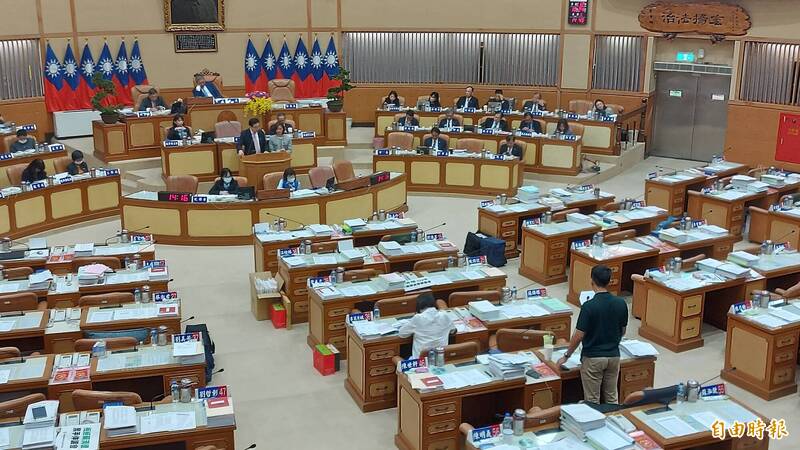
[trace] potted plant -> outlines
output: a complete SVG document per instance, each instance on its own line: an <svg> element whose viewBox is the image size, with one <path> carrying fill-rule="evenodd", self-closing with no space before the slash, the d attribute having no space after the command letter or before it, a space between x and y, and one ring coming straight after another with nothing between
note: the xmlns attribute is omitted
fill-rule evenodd
<svg viewBox="0 0 800 450"><path fill-rule="evenodd" d="M244 107L245 114L250 117L260 117L272 110L273 102L266 92L260 91L255 91L245 94L249 101Z"/></svg>
<svg viewBox="0 0 800 450"><path fill-rule="evenodd" d="M96 93L92 96L91 101L94 110L99 111L102 121L107 124L113 124L119 122L119 110L125 105L117 104L103 104L103 100L116 95L116 90L113 82L104 78L102 72L99 71L94 73L92 80L94 84L98 89Z"/></svg>
<svg viewBox="0 0 800 450"><path fill-rule="evenodd" d="M340 82L335 86L328 89L328 98L327 107L332 112L338 112L342 111L345 92L354 88L354 86L350 84L350 71L340 67L338 72L332 79Z"/></svg>

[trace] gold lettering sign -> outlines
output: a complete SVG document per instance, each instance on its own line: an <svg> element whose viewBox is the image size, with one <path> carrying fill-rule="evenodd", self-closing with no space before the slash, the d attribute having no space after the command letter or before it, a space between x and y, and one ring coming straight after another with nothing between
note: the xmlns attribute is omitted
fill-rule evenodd
<svg viewBox="0 0 800 450"><path fill-rule="evenodd" d="M750 16L741 6L717 3L675 3L657 2L644 7L638 16L641 27L649 31L660 32L673 35L679 33L695 33L719 36L738 36L745 35L751 26Z"/></svg>

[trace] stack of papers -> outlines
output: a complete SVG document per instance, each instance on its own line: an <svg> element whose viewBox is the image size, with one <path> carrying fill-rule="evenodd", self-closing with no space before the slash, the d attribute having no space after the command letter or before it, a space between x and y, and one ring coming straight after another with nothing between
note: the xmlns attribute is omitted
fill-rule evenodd
<svg viewBox="0 0 800 450"><path fill-rule="evenodd" d="M205 400L205 409L208 427L234 426L235 422L233 403L232 397L219 397Z"/></svg>
<svg viewBox="0 0 800 450"><path fill-rule="evenodd" d="M173 351L172 356L177 357L181 365L198 364L203 363L205 359L204 345L199 341L185 341L187 342L173 343Z"/></svg>
<svg viewBox="0 0 800 450"><path fill-rule="evenodd" d="M562 428L566 429L582 439L586 438L587 432L604 427L606 418L605 415L585 404L570 404L561 406L561 413L560 420Z"/></svg>
<svg viewBox="0 0 800 450"><path fill-rule="evenodd" d="M78 277L79 285L93 285L99 283L103 276L107 272L112 272L112 269L102 264L89 264L91 265L81 266L78 270Z"/></svg>
<svg viewBox="0 0 800 450"><path fill-rule="evenodd" d="M606 425L586 432L585 434L587 441L594 447L601 450L624 450L637 448L632 438L623 432L618 430L614 427L610 427Z"/></svg>
<svg viewBox="0 0 800 450"><path fill-rule="evenodd" d="M438 375L438 378L442 381L444 389L457 389L492 382L493 378L486 372L476 369L469 369L460 371L450 372Z"/></svg>
<svg viewBox="0 0 800 450"><path fill-rule="evenodd" d="M53 276L50 270L45 270L29 275L28 279L29 289L45 289L49 287L51 280L53 280Z"/></svg>
<svg viewBox="0 0 800 450"><path fill-rule="evenodd" d="M379 251L385 255L390 256L403 254L403 247L398 242L394 241L383 241L378 244Z"/></svg>
<svg viewBox="0 0 800 450"><path fill-rule="evenodd" d="M633 339L628 339L620 342L620 347L627 353L634 357L654 356L659 354L658 353L657 349L650 343Z"/></svg>
<svg viewBox="0 0 800 450"><path fill-rule="evenodd" d="M718 237L724 236L729 233L727 229L714 225L710 225L709 224L698 227L698 229L708 234Z"/></svg>
<svg viewBox="0 0 800 450"><path fill-rule="evenodd" d="M147 415L141 417L140 424L141 434L147 434L161 432L166 432L195 429L197 427L195 413L194 411L183 411L181 412L155 413Z"/></svg>
<svg viewBox="0 0 800 450"><path fill-rule="evenodd" d="M753 254L743 251L735 251L728 254L727 260L744 267L750 267L758 261L759 257Z"/></svg>
<svg viewBox="0 0 800 450"><path fill-rule="evenodd" d="M76 256L93 256L94 250L94 243L83 243L79 244L74 244L74 252Z"/></svg>
<svg viewBox="0 0 800 450"><path fill-rule="evenodd" d="M364 220L360 218L355 218L357 219L348 219L344 221L344 224L351 228L352 229L366 226L367 222Z"/></svg>
<svg viewBox="0 0 800 450"><path fill-rule="evenodd" d="M561 366L569 370L578 368L581 364L581 360L580 349L577 349L568 359L568 360ZM566 353L566 349L552 351L551 362L556 362Z"/></svg>
<svg viewBox="0 0 800 450"><path fill-rule="evenodd" d="M398 328L397 326L398 322L389 320L370 321L362 320L353 323L353 329L362 337L371 337L391 334L396 332Z"/></svg>
<svg viewBox="0 0 800 450"><path fill-rule="evenodd" d="M507 305L502 305L500 308L500 314L502 318L509 319L545 316L549 314L549 311L538 305L531 303L522 303L518 302Z"/></svg>
<svg viewBox="0 0 800 450"><path fill-rule="evenodd" d="M308 226L308 230L309 229L316 235L327 235L332 234L333 228L328 225L322 224L313 224Z"/></svg>
<svg viewBox="0 0 800 450"><path fill-rule="evenodd" d="M682 243L687 241L689 237L687 233L683 231L679 230L675 228L666 228L659 231L659 239L670 242L675 243Z"/></svg>
<svg viewBox="0 0 800 450"><path fill-rule="evenodd" d="M490 372L498 378L506 380L524 377L526 369L530 367L532 363L537 363L540 361L531 353L503 353L499 354L489 355L488 364Z"/></svg>
<svg viewBox="0 0 800 450"><path fill-rule="evenodd" d="M518 188L516 198L523 202L530 203L535 202L539 198L540 194L539 188L533 185L529 185Z"/></svg>
<svg viewBox="0 0 800 450"><path fill-rule="evenodd" d="M479 301L469 302L468 307L470 313L481 320L486 321L496 320L500 318L500 308L493 304L487 300L481 300Z"/></svg>
<svg viewBox="0 0 800 450"><path fill-rule="evenodd" d="M25 428L23 437L22 446L22 450L35 449L48 449L54 447L55 435L55 429L54 425L49 427L39 428Z"/></svg>
<svg viewBox="0 0 800 450"><path fill-rule="evenodd" d="M104 420L103 427L106 431L107 437L114 437L132 434L138 434L139 430L138 418L134 407L130 406L108 406L103 409Z"/></svg>

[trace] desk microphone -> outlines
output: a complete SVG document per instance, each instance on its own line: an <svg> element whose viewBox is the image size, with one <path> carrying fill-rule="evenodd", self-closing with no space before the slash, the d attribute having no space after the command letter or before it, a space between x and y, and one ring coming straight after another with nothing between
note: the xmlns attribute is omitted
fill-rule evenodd
<svg viewBox="0 0 800 450"><path fill-rule="evenodd" d="M274 213L266 212L267 215L270 216L287 221L293 222L300 225L304 228L307 226L305 223L292 219L275 214Z"/></svg>
<svg viewBox="0 0 800 450"><path fill-rule="evenodd" d="M211 374L211 376L224 372L226 370L223 368L221 368L216 371L213 371Z"/></svg>
<svg viewBox="0 0 800 450"><path fill-rule="evenodd" d="M705 381L699 384L700 387L702 387L709 383L710 382L721 377L721 371L720 373ZM733 367L729 370L732 372L737 370L737 368L735 367Z"/></svg>
<svg viewBox="0 0 800 450"><path fill-rule="evenodd" d="M195 319L195 316L194 315L190 317L181 321L180 323L182 323Z"/></svg>
<svg viewBox="0 0 800 450"><path fill-rule="evenodd" d="M166 394L164 393L160 393L153 397L150 402L150 409L151 411L154 410L154 403L157 399L158 400L162 399L166 397Z"/></svg>
<svg viewBox="0 0 800 450"><path fill-rule="evenodd" d="M122 231L123 230L120 230L114 235L105 239L104 243L107 244L111 240L115 238L119 238ZM133 233L139 232L139 231L150 228L150 226L148 225L138 229L130 231L128 231L128 234Z"/></svg>
<svg viewBox="0 0 800 450"><path fill-rule="evenodd" d="M446 225L446 222L444 222L440 224L433 227L429 228L425 230L423 230L423 233L426 233L430 231L441 227Z"/></svg>
<svg viewBox="0 0 800 450"><path fill-rule="evenodd" d="M250 450L254 448L256 448L256 444L254 443L252 444L243 450Z"/></svg>
<svg viewBox="0 0 800 450"><path fill-rule="evenodd" d="M778 239L772 242L779 243L783 242L784 238L788 237L790 235L795 233L797 231L794 229L789 232L785 234Z"/></svg>

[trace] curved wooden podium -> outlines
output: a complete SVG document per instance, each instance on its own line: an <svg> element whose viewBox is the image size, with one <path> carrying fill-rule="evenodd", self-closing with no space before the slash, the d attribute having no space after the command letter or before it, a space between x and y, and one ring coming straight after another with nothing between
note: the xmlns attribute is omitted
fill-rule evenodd
<svg viewBox="0 0 800 450"><path fill-rule="evenodd" d="M291 166L291 156L288 152L280 151L282 152L264 153L243 156L240 158L239 171L239 176L247 177L249 186L255 186L257 190L263 190L263 176L268 173L277 172L282 172Z"/></svg>

